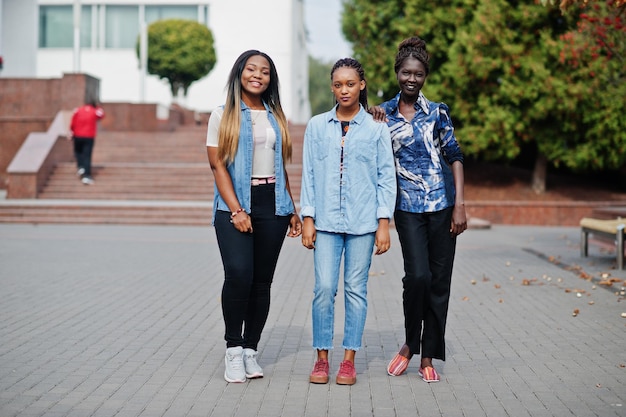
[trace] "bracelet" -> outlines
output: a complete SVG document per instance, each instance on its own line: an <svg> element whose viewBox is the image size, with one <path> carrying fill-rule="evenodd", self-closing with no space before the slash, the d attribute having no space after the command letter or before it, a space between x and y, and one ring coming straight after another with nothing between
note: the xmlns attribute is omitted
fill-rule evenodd
<svg viewBox="0 0 626 417"><path fill-rule="evenodd" d="M241 208L239 208L235 211L231 213L231 219L233 218L239 213L244 211L244 209L240 207Z"/></svg>

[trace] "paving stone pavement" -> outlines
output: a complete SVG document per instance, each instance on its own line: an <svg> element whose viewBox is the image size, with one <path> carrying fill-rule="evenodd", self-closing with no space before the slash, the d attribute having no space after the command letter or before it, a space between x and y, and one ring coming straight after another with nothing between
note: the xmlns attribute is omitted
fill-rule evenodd
<svg viewBox="0 0 626 417"><path fill-rule="evenodd" d="M214 233L210 227L170 227L97 225L28 225L0 224L0 417L25 416L101 417L282 416L378 416L496 416L626 416L626 306L622 287L626 272L614 270L615 256L591 244L589 258L579 258L579 228L498 226L485 230L469 230L459 238L447 328L447 361L434 361L443 379L438 384L426 384L418 377L416 357L403 377L389 377L384 368L404 340L401 301L402 260L396 233L392 232L392 249L386 254L374 257L369 284L369 308L362 350L357 355L358 382L353 386L308 384L308 376L314 361L311 339L310 307L313 283L312 252L302 248L299 239L286 239L274 281L270 316L259 347L259 360L266 377L241 384L228 384L223 380L224 343L220 299L222 268ZM331 353L331 371L335 373L342 356L343 292L338 293L335 348ZM608 278L622 279L609 288L598 281Z"/></svg>

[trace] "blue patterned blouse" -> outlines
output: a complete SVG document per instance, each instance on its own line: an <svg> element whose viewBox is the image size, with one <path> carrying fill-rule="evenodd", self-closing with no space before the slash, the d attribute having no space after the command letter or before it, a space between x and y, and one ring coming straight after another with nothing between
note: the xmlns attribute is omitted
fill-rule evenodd
<svg viewBox="0 0 626 417"><path fill-rule="evenodd" d="M399 93L392 99L381 104L387 115L394 153L398 186L396 209L414 213L435 212L454 205L455 198L454 181L450 165L457 160L463 162L463 154L454 134L454 130L447 105L428 101L421 92L415 104L416 114L410 122L398 111Z"/></svg>

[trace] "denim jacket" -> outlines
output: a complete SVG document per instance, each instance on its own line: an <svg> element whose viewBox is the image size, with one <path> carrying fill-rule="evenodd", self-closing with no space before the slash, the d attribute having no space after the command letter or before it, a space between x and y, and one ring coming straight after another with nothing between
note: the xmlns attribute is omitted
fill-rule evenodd
<svg viewBox="0 0 626 417"><path fill-rule="evenodd" d="M398 183L398 193L396 209L414 213L435 212L454 205L455 198L454 179L450 165L456 161L463 162L463 154L454 134L454 130L447 105L429 101L421 92L415 104L416 113L412 120L408 121L399 112L398 105L400 93L390 100L381 104L387 115L395 159Z"/></svg>
<svg viewBox="0 0 626 417"><path fill-rule="evenodd" d="M313 117L309 122L305 131L301 197L301 217L313 217L317 230L329 232L359 235L376 232L379 218L392 218L396 196L396 183L394 163L389 131L385 123L378 123L362 108L349 124L344 147L343 173L340 177L341 140L342 136L341 123L337 117L335 107L330 111Z"/></svg>
<svg viewBox="0 0 626 417"><path fill-rule="evenodd" d="M242 113L238 148L233 161L226 166L231 178L235 192L241 206L247 213L251 213L251 187L253 152L253 134L250 108L241 101ZM269 121L276 134L275 153L274 161L276 181L275 186L275 214L281 216L285 216L295 212L295 207L287 189L287 181L283 161L281 132L277 122L267 103L264 103L268 116ZM215 184L215 197L213 211L213 219L215 219L216 210L231 211L221 196Z"/></svg>

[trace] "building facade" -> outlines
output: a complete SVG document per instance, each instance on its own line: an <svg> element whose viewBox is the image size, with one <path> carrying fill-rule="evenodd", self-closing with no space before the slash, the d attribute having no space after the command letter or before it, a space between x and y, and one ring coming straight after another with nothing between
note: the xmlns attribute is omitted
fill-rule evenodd
<svg viewBox="0 0 626 417"><path fill-rule="evenodd" d="M182 106L199 111L210 111L224 102L227 77L234 62L241 52L250 49L258 49L269 54L276 64L280 80L282 104L290 121L294 123L304 123L310 118L310 107L308 95L308 59L303 11L303 0L274 0L267 2L246 0L0 0L0 54L3 58L4 67L0 72L0 77L28 77L47 78L60 77L63 73L82 72L100 79L100 99L104 102L146 102L163 104L166 108L173 101L168 83L153 75L146 74L137 55L136 42L147 25L159 19L180 18L194 20L204 24L212 31L218 62L208 75L192 84L186 97L177 99Z"/></svg>

